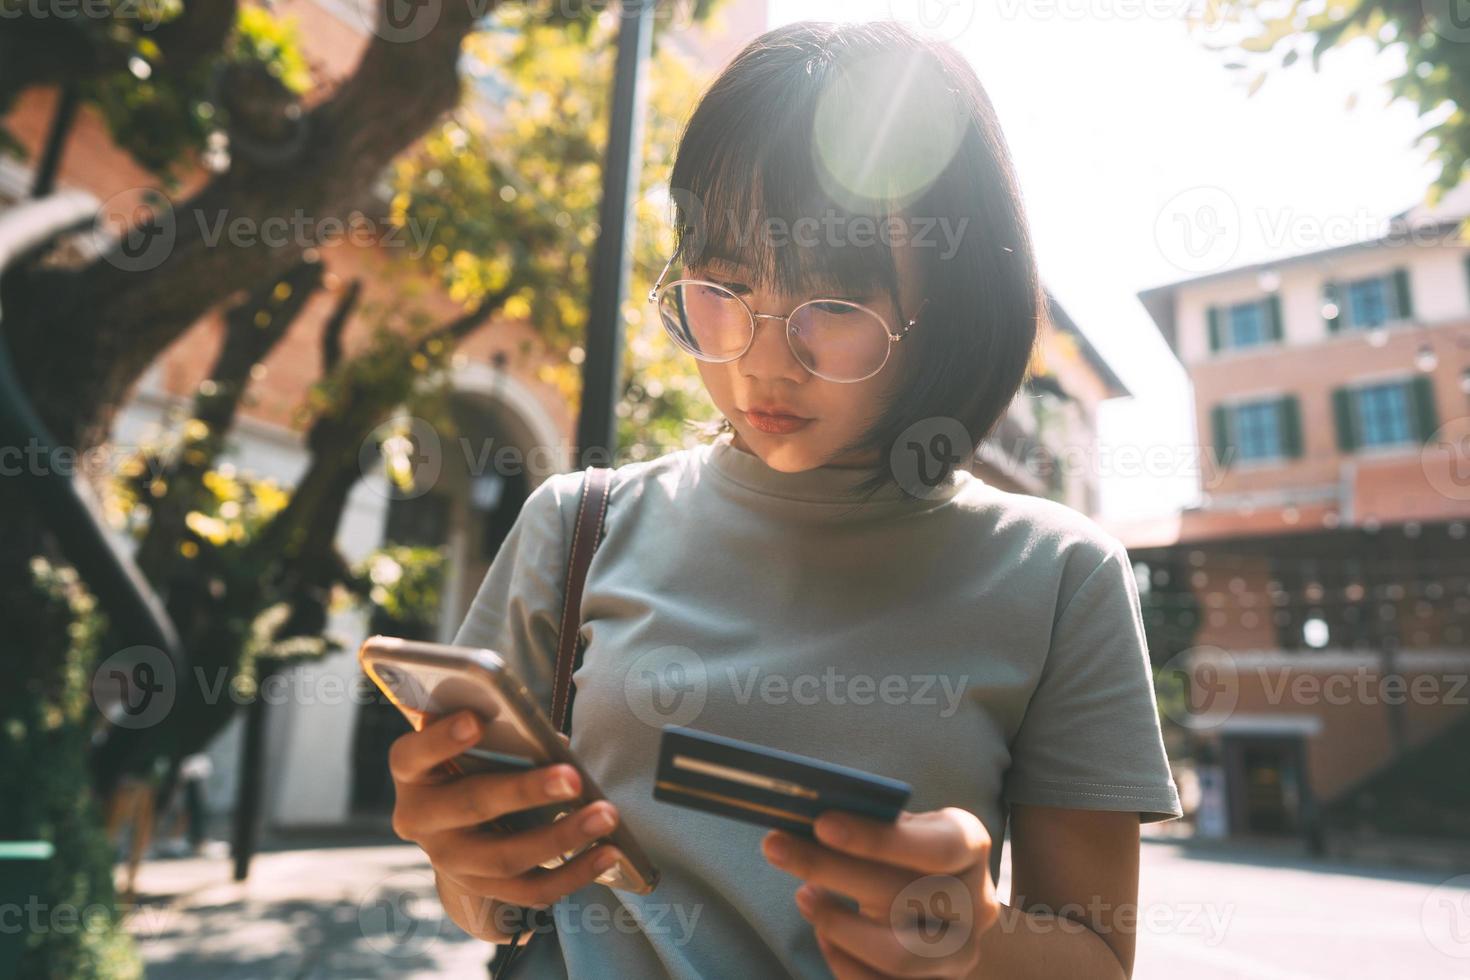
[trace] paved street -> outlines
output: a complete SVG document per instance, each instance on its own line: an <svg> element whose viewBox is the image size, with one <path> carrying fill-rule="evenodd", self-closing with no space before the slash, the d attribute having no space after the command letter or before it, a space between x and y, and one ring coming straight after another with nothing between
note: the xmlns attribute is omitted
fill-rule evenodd
<svg viewBox="0 0 1470 980"><path fill-rule="evenodd" d="M1470 875L1443 886L1449 873L1369 870L1238 849L1191 850L1175 844L1145 844L1140 954L1135 976L1141 980L1188 980L1341 978L1470 980ZM402 845L271 852L260 855L246 884L229 883L229 863L220 858L153 861L143 871L139 888L148 899L130 920L154 980L261 980L393 977L483 977L487 951L440 916L428 872L414 849Z"/></svg>

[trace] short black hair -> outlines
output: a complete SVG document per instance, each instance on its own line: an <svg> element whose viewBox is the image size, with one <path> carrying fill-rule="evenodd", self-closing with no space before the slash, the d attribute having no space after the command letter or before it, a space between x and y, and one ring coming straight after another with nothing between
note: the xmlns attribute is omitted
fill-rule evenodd
<svg viewBox="0 0 1470 980"><path fill-rule="evenodd" d="M866 246L781 248L749 234L771 218L794 230L799 219L876 220L905 221L926 288L921 325L908 335L910 369L875 425L841 452L879 451L883 464L856 492L873 492L895 479L886 462L897 438L916 421L941 417L956 418L970 436L969 457L1000 420L1023 382L1045 306L1018 183L996 113L975 72L955 49L892 21L849 24L803 21L773 29L753 40L731 60L702 96L681 134L670 177L676 252L686 264L716 256L738 258L752 268L760 283L791 294L832 285L863 293L881 283L899 308L893 251L881 235ZM949 254L918 246L924 223L941 221L960 232Z"/></svg>

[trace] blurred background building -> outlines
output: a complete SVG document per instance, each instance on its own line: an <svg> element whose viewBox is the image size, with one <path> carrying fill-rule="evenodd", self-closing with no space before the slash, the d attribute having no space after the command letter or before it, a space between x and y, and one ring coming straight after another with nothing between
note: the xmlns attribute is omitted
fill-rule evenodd
<svg viewBox="0 0 1470 980"><path fill-rule="evenodd" d="M1470 663L1470 470L1470 254L1456 235L1470 211L1470 186L1463 185L1435 206L1400 211L1386 237L1192 278L1142 292L1141 300L1192 380L1200 448L1200 503L1167 519L1115 528L1140 566L1141 583L1158 620L1170 624L1189 650L1153 650L1156 664L1172 655L1189 683L1189 723L1205 791L1200 829L1221 834L1301 834L1359 840L1392 830L1403 835L1470 837L1470 694L1464 682Z"/></svg>

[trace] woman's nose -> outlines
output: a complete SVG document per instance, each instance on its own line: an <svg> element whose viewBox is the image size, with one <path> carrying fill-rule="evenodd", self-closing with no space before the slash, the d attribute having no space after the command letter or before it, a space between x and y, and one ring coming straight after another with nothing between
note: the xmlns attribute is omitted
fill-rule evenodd
<svg viewBox="0 0 1470 980"><path fill-rule="evenodd" d="M754 334L749 347L740 360L743 372L753 377L802 379L807 372L795 356L787 339L787 322L783 317L754 316ZM766 306L755 308L759 311L778 308Z"/></svg>

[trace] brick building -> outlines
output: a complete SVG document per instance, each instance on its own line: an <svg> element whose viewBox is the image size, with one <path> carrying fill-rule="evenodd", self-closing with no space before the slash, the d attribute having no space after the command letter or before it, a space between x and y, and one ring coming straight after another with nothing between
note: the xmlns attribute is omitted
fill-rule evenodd
<svg viewBox="0 0 1470 980"><path fill-rule="evenodd" d="M1206 830L1236 833L1406 832L1429 834L1470 831L1470 801L1445 787L1450 746L1470 735L1470 434L1470 253L1458 229L1470 210L1470 188L1460 188L1434 207L1420 205L1395 215L1385 236L1264 263L1230 269L1142 291L1139 297L1192 380L1199 445L1200 502L1166 519L1114 527L1138 563L1154 615L1192 637L1189 650L1154 650L1156 662L1170 661L1190 683L1189 713L1179 713L1220 792L1200 818ZM1452 762L1466 784L1465 762Z"/></svg>

